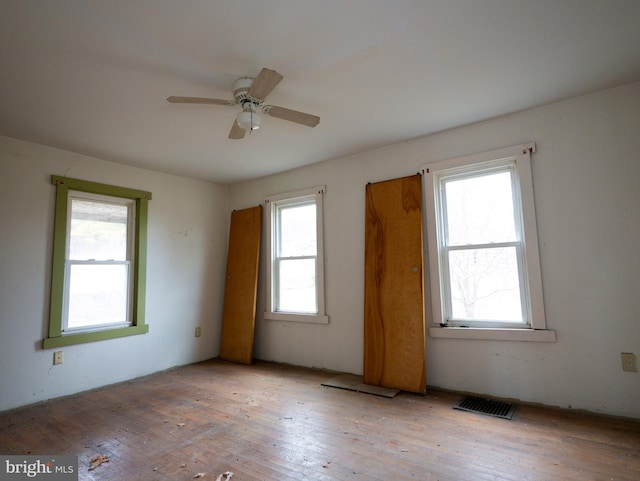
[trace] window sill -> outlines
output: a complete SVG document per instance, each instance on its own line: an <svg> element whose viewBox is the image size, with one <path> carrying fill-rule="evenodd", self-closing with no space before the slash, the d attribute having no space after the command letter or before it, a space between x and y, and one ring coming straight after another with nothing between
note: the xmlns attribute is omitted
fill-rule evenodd
<svg viewBox="0 0 640 481"><path fill-rule="evenodd" d="M306 314L280 313L282 312L264 312L264 320L272 320L285 321L306 323L325 324L329 324L329 316L324 315Z"/></svg>
<svg viewBox="0 0 640 481"><path fill-rule="evenodd" d="M133 326L115 329L108 329L96 331L62 335L58 337L51 337L43 339L43 349L72 345L109 339L111 339L147 333L150 326L146 325Z"/></svg>
<svg viewBox="0 0 640 481"><path fill-rule="evenodd" d="M439 327L430 327L429 334L432 338L455 339L490 340L513 341L548 342L556 342L556 332L552 330L518 329L482 328Z"/></svg>

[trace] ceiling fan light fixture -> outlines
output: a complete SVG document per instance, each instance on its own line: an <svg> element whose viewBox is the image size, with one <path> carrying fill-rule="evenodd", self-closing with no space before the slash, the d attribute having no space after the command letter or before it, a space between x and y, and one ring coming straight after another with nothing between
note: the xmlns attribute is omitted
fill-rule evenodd
<svg viewBox="0 0 640 481"><path fill-rule="evenodd" d="M236 120L237 124L242 128L247 131L251 131L259 129L261 124L261 117L251 109L247 109L237 114Z"/></svg>

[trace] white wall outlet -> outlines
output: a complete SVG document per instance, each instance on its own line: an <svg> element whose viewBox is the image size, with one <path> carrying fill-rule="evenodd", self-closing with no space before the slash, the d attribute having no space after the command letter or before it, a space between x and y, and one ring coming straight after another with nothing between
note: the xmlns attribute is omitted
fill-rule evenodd
<svg viewBox="0 0 640 481"><path fill-rule="evenodd" d="M59 365L63 363L63 351L56 351L58 352L54 352L53 359L53 364L55 365Z"/></svg>
<svg viewBox="0 0 640 481"><path fill-rule="evenodd" d="M195 336L196 338L201 336L201 330L200 326L196 327L195 328Z"/></svg>
<svg viewBox="0 0 640 481"><path fill-rule="evenodd" d="M637 372L636 357L634 353L621 353L622 367L623 371Z"/></svg>

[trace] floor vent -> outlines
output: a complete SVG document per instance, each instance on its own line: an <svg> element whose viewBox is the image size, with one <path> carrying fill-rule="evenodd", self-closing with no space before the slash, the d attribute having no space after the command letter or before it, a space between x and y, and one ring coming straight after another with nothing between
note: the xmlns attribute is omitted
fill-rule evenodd
<svg viewBox="0 0 640 481"><path fill-rule="evenodd" d="M457 403L453 408L459 410L472 412L511 420L514 412L514 406L510 403L494 400L475 397L471 396L467 396Z"/></svg>

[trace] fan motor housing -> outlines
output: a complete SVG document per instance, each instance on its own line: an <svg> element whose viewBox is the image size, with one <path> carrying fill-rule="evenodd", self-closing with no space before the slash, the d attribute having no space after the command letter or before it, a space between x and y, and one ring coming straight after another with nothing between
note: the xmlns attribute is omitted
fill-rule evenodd
<svg viewBox="0 0 640 481"><path fill-rule="evenodd" d="M234 82L233 89L233 93L236 104L241 104L245 100L251 100L252 102L256 99L252 99L248 96L248 92L252 84L255 79L251 77L243 77L238 79Z"/></svg>

